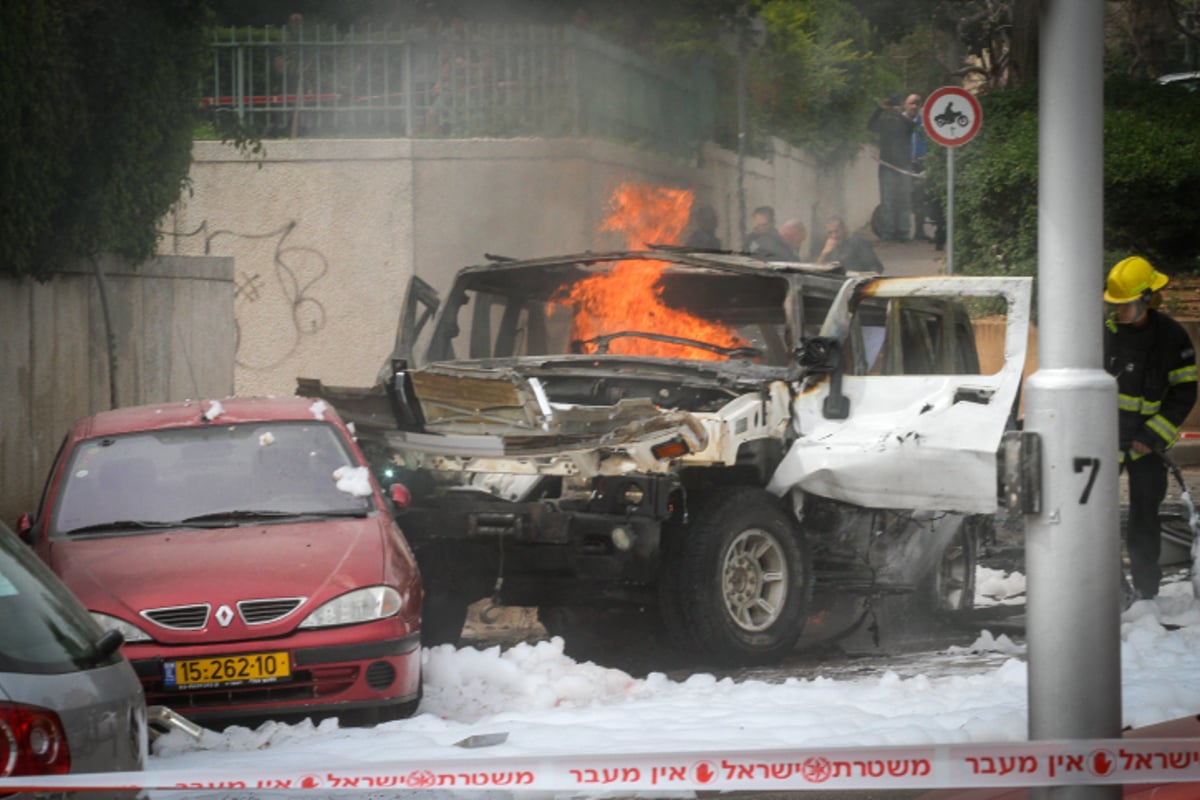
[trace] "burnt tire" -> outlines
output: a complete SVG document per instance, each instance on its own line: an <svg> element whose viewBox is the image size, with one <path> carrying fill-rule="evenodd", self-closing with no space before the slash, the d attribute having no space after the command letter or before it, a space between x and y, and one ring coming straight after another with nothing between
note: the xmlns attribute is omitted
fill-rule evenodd
<svg viewBox="0 0 1200 800"><path fill-rule="evenodd" d="M874 208L870 221L870 228L877 239L883 239L884 228L883 219L883 209L881 204Z"/></svg>
<svg viewBox="0 0 1200 800"><path fill-rule="evenodd" d="M579 662L589 661L635 674L645 674L650 671L677 668L684 664L666 643L659 617L651 610L630 607L616 608L575 608L556 606L538 606L538 617L548 636L563 638L564 654Z"/></svg>
<svg viewBox="0 0 1200 800"><path fill-rule="evenodd" d="M687 526L677 523L671 523L664 526L660 546L660 569L657 588L657 601L659 618L669 646L680 652L688 653L695 649L684 616L679 581L680 565L683 559L682 545L688 533Z"/></svg>
<svg viewBox="0 0 1200 800"><path fill-rule="evenodd" d="M471 601L467 596L452 592L435 592L427 592L423 602L421 625L421 643L425 648L445 644L458 645Z"/></svg>
<svg viewBox="0 0 1200 800"><path fill-rule="evenodd" d="M974 600L980 538L988 533L987 526L994 524L990 517L973 516L965 518L955 533L947 542L934 569L929 572L918 587L918 601L925 611L949 613L969 611L974 608Z"/></svg>
<svg viewBox="0 0 1200 800"><path fill-rule="evenodd" d="M677 559L672 580L675 604L664 618L676 637L720 664L753 665L775 662L793 649L806 623L811 593L811 562L803 534L776 497L761 489L750 487L720 489L695 509L685 533L677 543Z"/></svg>

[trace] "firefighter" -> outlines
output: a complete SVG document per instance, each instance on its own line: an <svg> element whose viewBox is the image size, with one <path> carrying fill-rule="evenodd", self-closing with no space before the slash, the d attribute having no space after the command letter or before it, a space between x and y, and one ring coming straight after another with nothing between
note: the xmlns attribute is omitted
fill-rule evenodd
<svg viewBox="0 0 1200 800"><path fill-rule="evenodd" d="M1179 429L1197 400L1197 371L1194 347L1185 328L1161 310L1161 292L1169 277L1155 270L1145 258L1133 256L1118 262L1108 273L1104 295L1106 304L1105 369L1117 378L1120 458L1128 477L1129 511L1126 543L1136 600L1156 597L1161 577L1159 507L1165 496L1168 482L1168 471L1164 453L1178 438Z"/></svg>

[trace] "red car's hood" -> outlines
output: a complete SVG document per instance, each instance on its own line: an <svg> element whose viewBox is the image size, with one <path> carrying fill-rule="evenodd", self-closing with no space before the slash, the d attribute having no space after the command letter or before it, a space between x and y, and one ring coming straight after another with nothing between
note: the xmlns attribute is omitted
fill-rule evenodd
<svg viewBox="0 0 1200 800"><path fill-rule="evenodd" d="M384 571L385 520L376 517L294 524L259 525L203 530L188 530L52 542L50 557L51 567L88 608L128 619L146 628L138 615L141 610L198 604L235 608L238 600L303 597L308 601L288 618L286 629L292 628L318 605L351 589L381 582ZM211 629L204 639L239 637L240 620L220 632ZM157 628L153 635L163 641L171 639ZM267 634L262 626L256 626L254 636Z"/></svg>

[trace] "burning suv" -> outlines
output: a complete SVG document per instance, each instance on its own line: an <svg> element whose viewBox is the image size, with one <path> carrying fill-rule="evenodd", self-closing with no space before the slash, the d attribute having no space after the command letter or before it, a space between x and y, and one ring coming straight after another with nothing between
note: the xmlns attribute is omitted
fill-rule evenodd
<svg viewBox="0 0 1200 800"><path fill-rule="evenodd" d="M393 357L376 387L355 390L300 378L299 393L327 397L349 419L385 482L402 482L412 495L402 521L428 588L423 629L428 642L457 640L468 604L488 596L498 605L536 606L552 632L592 617L618 625L624 611L652 617L676 644L719 662L751 665L781 658L835 606L897 592L914 593L930 608L963 609L972 604L977 534L997 510L998 448L1017 407L1029 322L1031 279L951 277L888 278L802 264L765 263L745 256L666 247L492 263L461 269L443 306L429 285L414 278ZM978 343L997 339L994 359Z"/></svg>

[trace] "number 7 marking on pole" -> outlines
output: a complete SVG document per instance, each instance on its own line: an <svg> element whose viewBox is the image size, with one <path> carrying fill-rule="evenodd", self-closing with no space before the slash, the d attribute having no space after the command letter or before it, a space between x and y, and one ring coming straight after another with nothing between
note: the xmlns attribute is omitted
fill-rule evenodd
<svg viewBox="0 0 1200 800"><path fill-rule="evenodd" d="M1074 473L1081 473L1091 467L1091 471L1088 477L1086 485L1080 497L1079 504L1083 505L1087 503L1098 473L1101 462L1099 458L1077 457L1074 460Z"/></svg>

